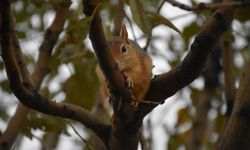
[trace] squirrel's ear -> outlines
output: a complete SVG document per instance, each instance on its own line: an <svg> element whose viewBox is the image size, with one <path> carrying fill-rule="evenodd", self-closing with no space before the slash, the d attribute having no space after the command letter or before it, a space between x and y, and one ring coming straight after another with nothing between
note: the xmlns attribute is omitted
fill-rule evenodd
<svg viewBox="0 0 250 150"><path fill-rule="evenodd" d="M122 25L122 27L120 31L120 38L126 42L127 43L129 43L128 35L127 30L125 25Z"/></svg>

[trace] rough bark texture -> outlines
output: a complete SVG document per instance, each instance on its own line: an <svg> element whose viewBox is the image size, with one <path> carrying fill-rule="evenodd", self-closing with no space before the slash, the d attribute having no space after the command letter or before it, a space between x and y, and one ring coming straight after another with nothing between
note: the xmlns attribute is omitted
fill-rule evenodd
<svg viewBox="0 0 250 150"><path fill-rule="evenodd" d="M52 50L59 36L59 35L63 29L64 23L66 19L67 11L70 4L68 4L64 6L59 6L58 10L57 8L56 16L53 22L50 27L46 30L45 34L44 39L39 49L39 58L34 72L31 76L31 79L28 72L28 71L25 66L26 65L21 53L21 49L19 45L19 42L15 34L14 29L14 24L12 28L12 33L11 40L13 47L13 51L15 52L15 56L18 62L19 68L23 68L18 70L23 70L21 74L23 75L27 75L28 76L23 76L22 78L26 83L34 81L34 87L39 88L43 79L48 72L48 66L50 55L51 57ZM0 137L0 149L10 149L15 141L15 140L19 133L26 119L26 117L29 112L29 108L24 106L20 103L19 103L17 107L16 111L14 115L10 120L6 129L2 134Z"/></svg>
<svg viewBox="0 0 250 150"><path fill-rule="evenodd" d="M233 8L240 7L245 7L250 5L250 2L244 1L239 1L229 2L231 1L222 3L221 4L222 0L215 0L216 3L211 4L207 3L201 2L195 5L191 6L186 5L175 0L164 0L166 1L174 6L179 7L181 9L188 11L197 11L195 12L207 10L212 10L222 7L235 7Z"/></svg>
<svg viewBox="0 0 250 150"><path fill-rule="evenodd" d="M109 138L107 140L106 146L110 149L136 149L138 144L139 132L143 118L153 109L157 106L153 105L143 104L139 104L139 110L135 111L130 107L128 102L131 95L128 91L124 78L117 68L109 52L109 46L104 34L98 10L94 12L96 2L91 3L83 0L84 8L92 8L90 9L84 9L85 14L95 16L90 27L90 38L101 68L110 86L111 91L114 95L114 101L116 102L120 99L122 99L122 107L117 111L117 105L113 105L114 114L117 119L116 124L112 126ZM209 54L218 42L221 36L229 27L233 17L232 11L230 7L217 10L209 20L200 33L196 37L191 47L191 49L181 64L176 67L167 73L158 76L152 80L150 88L144 100L162 102L166 99L191 82L202 72L204 65Z"/></svg>
<svg viewBox="0 0 250 150"><path fill-rule="evenodd" d="M109 46L104 34L97 6L98 0L89 1L87 0L83 0L84 8L84 13L89 16L92 15L92 22L90 28L90 38L101 68L110 86L111 91L113 95L112 98L115 122L112 126L108 125L84 109L78 106L62 103L56 103L47 99L38 93L37 89L34 85L34 81L30 80L25 80L31 78L24 65L19 65L18 60L19 56L15 55L11 41L10 0L2 0L0 4L1 20L1 33L2 56L11 89L20 102L26 106L35 110L46 114L58 116L75 120L80 122L95 133L104 143L107 149L114 150L137 150L139 138L143 118L153 109L157 106L153 105L145 104L140 104L138 110L134 110L130 105L131 97L128 87L126 85L126 80L122 73L119 71L109 52ZM190 50L182 62L176 67L167 73L158 76L152 80L150 88L145 98L145 100L163 103L165 99L171 96L194 80L202 71L207 58L209 54L214 48L222 34L228 29L233 17L231 7L218 9L208 21L201 31L196 37L192 45Z"/></svg>
<svg viewBox="0 0 250 150"><path fill-rule="evenodd" d="M1 39L2 51L1 55L3 59L7 75L11 89L20 102L26 106L35 110L43 113L61 117L66 118L72 119L80 122L97 134L102 140L109 134L107 134L110 129L111 128L102 121L97 118L92 114L79 106L62 103L57 103L53 101L49 100L38 93L34 84L32 80L26 81L29 82L24 84L22 77L26 76L27 77L29 76L27 72L21 71L24 68L19 68L21 65L17 65L16 56L13 51L13 46L11 43L11 26L10 1L6 0L2 0L0 4L1 20ZM27 66L22 66L25 67Z"/></svg>
<svg viewBox="0 0 250 150"><path fill-rule="evenodd" d="M145 100L149 100L153 101L164 102L165 99L175 94L179 90L193 81L203 71L205 63L209 54L215 47L218 43L220 38L225 31L229 28L233 17L233 13L231 8L222 8L215 11L201 31L195 38L194 42L192 43L191 48L188 53L183 60L179 65L168 72L155 77L151 82L151 85L149 90L146 96L145 95ZM156 106L142 105L141 106L140 112L143 117Z"/></svg>

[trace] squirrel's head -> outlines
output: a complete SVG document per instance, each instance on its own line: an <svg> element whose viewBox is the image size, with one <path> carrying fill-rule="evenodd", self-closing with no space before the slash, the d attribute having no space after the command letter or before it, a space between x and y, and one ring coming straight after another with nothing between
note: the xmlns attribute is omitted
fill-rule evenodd
<svg viewBox="0 0 250 150"><path fill-rule="evenodd" d="M114 59L118 64L118 65L121 70L126 69L126 66L128 66L128 64L132 62L131 60L133 59L136 54L136 51L141 48L134 42L132 41L128 38L128 33L125 25L123 25L120 31L120 33L119 37L116 37L112 39L111 38L110 45L111 54Z"/></svg>

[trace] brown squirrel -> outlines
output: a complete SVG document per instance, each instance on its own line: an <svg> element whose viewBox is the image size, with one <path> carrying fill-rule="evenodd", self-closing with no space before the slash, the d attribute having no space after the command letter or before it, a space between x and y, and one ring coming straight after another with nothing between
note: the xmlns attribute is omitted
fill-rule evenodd
<svg viewBox="0 0 250 150"><path fill-rule="evenodd" d="M127 31L125 25L123 25L120 32L120 36L114 38L109 41L111 54L114 60L117 64L119 69L124 75L126 77L128 86L131 90L132 99L131 104L133 107L137 107L140 102L142 102L145 95L149 87L152 74L152 61L148 54L135 42L129 39ZM103 74L98 64L97 66L96 71L99 79L101 83L101 91L104 91L104 95L108 96L110 95L107 88L104 75Z"/></svg>

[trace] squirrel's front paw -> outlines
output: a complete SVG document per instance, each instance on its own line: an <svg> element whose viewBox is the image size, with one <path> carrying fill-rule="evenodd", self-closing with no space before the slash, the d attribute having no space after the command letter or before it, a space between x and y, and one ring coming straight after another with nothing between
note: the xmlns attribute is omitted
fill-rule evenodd
<svg viewBox="0 0 250 150"><path fill-rule="evenodd" d="M106 79L105 81L106 91L108 96L112 95L109 84L108 83Z"/></svg>
<svg viewBox="0 0 250 150"><path fill-rule="evenodd" d="M136 110L138 109L139 102L137 102L133 100L131 101L131 105L135 111Z"/></svg>
<svg viewBox="0 0 250 150"><path fill-rule="evenodd" d="M138 110L138 106L140 102L137 100L136 100L134 96L132 96L131 103L130 104L135 111Z"/></svg>
<svg viewBox="0 0 250 150"><path fill-rule="evenodd" d="M133 81L131 77L125 73L124 74L126 81L126 85L128 88L133 90L134 88L134 86Z"/></svg>
<svg viewBox="0 0 250 150"><path fill-rule="evenodd" d="M129 89L131 93L131 97L132 95L131 99L131 103L130 104L134 110L137 110L138 108L139 102L136 101L134 95L133 96L134 84L132 78L125 72L123 72L123 74L126 80L126 85Z"/></svg>

